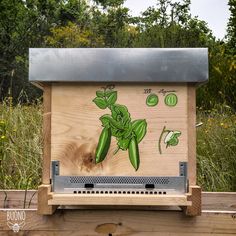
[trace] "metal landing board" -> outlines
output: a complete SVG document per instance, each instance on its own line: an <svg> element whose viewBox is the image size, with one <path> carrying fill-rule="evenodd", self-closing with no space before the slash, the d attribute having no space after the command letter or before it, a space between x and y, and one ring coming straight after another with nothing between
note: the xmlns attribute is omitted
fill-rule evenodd
<svg viewBox="0 0 236 236"><path fill-rule="evenodd" d="M152 194L183 194L187 192L187 162L180 162L179 167L180 172L180 176L59 176L59 161L52 161L52 191L56 193L66 193L89 194Z"/></svg>

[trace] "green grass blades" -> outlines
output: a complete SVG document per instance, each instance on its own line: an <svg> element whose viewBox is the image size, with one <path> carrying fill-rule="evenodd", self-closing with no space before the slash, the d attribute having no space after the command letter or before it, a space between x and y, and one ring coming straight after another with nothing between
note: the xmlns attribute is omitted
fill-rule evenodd
<svg viewBox="0 0 236 236"><path fill-rule="evenodd" d="M203 123L202 127L197 128L197 176L198 184L203 187L203 191L236 191L236 113L227 106L221 106L209 111L202 111L198 112L198 121Z"/></svg>
<svg viewBox="0 0 236 236"><path fill-rule="evenodd" d="M6 100L0 104L0 189L36 189L41 181L42 165L41 167L42 155L42 107L40 103L37 105L30 105L30 106L18 104L14 106L10 105L8 100Z"/></svg>

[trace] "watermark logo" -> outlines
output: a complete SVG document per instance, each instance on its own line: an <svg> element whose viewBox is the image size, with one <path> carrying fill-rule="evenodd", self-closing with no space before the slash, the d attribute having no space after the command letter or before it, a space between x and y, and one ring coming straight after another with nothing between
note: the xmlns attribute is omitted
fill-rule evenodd
<svg viewBox="0 0 236 236"><path fill-rule="evenodd" d="M16 210L12 211L7 211L7 224L9 228L13 230L13 232L17 233L17 232L24 227L26 218L26 214L24 210Z"/></svg>

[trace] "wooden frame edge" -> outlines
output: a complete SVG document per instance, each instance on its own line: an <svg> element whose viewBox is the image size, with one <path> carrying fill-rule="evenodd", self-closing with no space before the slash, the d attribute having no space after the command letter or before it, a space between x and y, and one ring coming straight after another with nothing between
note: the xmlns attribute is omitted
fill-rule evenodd
<svg viewBox="0 0 236 236"><path fill-rule="evenodd" d="M54 205L48 205L48 201L51 197L50 193L51 191L51 185L40 185L38 189L38 206L37 210L38 214L43 215L52 215L54 213L58 206Z"/></svg>
<svg viewBox="0 0 236 236"><path fill-rule="evenodd" d="M48 84L44 86L43 100L43 157L42 176L42 184L50 184L50 176L51 156L51 89L51 84Z"/></svg>
<svg viewBox="0 0 236 236"><path fill-rule="evenodd" d="M187 200L192 202L192 204L191 206L181 207L185 214L189 216L200 216L201 214L202 208L201 187L197 186L190 186L189 189L190 190L188 195L187 196Z"/></svg>

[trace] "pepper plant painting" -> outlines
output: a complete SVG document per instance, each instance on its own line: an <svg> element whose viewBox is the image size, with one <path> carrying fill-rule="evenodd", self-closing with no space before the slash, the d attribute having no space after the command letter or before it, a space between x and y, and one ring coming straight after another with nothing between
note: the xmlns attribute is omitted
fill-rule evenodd
<svg viewBox="0 0 236 236"><path fill-rule="evenodd" d="M111 112L111 114L104 114L99 118L102 124L103 129L100 135L98 144L96 149L95 156L95 162L98 163L102 162L106 157L107 154L110 147L111 141L112 136L116 138L117 142L117 147L113 154L115 155L119 150L126 151L128 150L129 158L130 162L135 170L137 171L140 164L139 149L138 145L142 140L145 136L147 131L147 123L145 119L141 119L132 121L130 115L129 111L125 105L121 105L116 103L117 99L117 92L110 88L105 88L100 91L96 91L96 98L92 99L99 109L109 109Z"/></svg>
<svg viewBox="0 0 236 236"><path fill-rule="evenodd" d="M167 148L171 146L177 146L179 142L179 136L181 136L181 132L177 130L170 130L166 129L166 127L164 126L161 134L159 140L158 145L159 153L162 154L161 143L163 135L166 134L164 141L164 144L166 145L166 149Z"/></svg>

